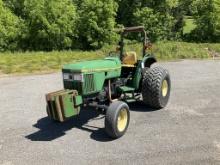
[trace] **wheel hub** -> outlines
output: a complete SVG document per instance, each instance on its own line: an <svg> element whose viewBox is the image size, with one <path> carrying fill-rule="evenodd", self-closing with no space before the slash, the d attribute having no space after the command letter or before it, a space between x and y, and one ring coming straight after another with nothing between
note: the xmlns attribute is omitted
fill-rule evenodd
<svg viewBox="0 0 220 165"><path fill-rule="evenodd" d="M128 116L127 111L126 109L122 109L119 114L118 119L118 121L117 126L119 131L122 132L124 131L127 125Z"/></svg>
<svg viewBox="0 0 220 165"><path fill-rule="evenodd" d="M167 80L164 80L162 84L162 96L165 97L167 96L168 90L169 86L168 88L168 84Z"/></svg>

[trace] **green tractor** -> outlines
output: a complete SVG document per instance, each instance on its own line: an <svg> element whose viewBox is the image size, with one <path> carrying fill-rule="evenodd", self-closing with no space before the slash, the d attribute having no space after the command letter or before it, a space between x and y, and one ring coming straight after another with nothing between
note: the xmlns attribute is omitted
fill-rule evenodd
<svg viewBox="0 0 220 165"><path fill-rule="evenodd" d="M129 125L130 116L128 103L141 101L149 107L156 109L164 108L167 104L170 96L171 83L168 71L160 67L151 67L152 64L156 62L155 56L147 53L148 48L152 46L151 45L146 35L144 27L131 27L127 28L124 28L121 34L121 40L116 52L111 52L109 56L102 60L87 61L71 64L64 65L62 71L63 76L64 90L59 91L47 94L46 96L47 104L47 113L50 118L59 122L63 122L74 116L79 115L80 111L80 107L87 106L96 107L94 108L99 109L105 114L105 129L107 134L112 138L116 139L124 135ZM125 44L124 40L126 35L132 32L137 32L142 35L143 41L143 59L138 61L136 52L125 52L124 49Z"/></svg>

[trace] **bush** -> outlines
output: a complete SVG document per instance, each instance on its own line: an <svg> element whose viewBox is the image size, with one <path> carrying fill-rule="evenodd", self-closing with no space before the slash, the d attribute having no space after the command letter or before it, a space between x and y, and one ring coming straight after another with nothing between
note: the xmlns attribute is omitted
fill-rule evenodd
<svg viewBox="0 0 220 165"><path fill-rule="evenodd" d="M4 5L2 1L3 0L0 0L0 51L13 50L14 50L18 49L19 39L21 36L23 23L21 19L20 19L16 16L6 7Z"/></svg>
<svg viewBox="0 0 220 165"><path fill-rule="evenodd" d="M74 44L75 31L76 23L77 18L76 9L71 0L55 0L51 1L45 0L25 0L24 3L25 22L28 27L27 35L25 38L23 46L24 49L43 50L56 50L67 49L71 48Z"/></svg>
<svg viewBox="0 0 220 165"><path fill-rule="evenodd" d="M174 23L173 17L168 14L165 13L155 12L153 9L146 7L139 10L138 10L134 13L135 23L138 25L144 25L145 28L150 39L154 41L159 40L170 39L172 36L172 30Z"/></svg>
<svg viewBox="0 0 220 165"><path fill-rule="evenodd" d="M116 36L116 34L114 31L115 23L116 25L115 19L117 8L117 2L116 4L114 0L84 0L81 4L79 8L79 12L78 33L79 47L85 49L93 49L100 48L106 43L110 43L115 40Z"/></svg>
<svg viewBox="0 0 220 165"><path fill-rule="evenodd" d="M197 41L207 42L208 41L215 42L219 42L220 40L220 4L219 0L195 0L192 5L194 10L194 17L197 27L192 33L191 36L193 36L193 39Z"/></svg>
<svg viewBox="0 0 220 165"><path fill-rule="evenodd" d="M23 17L24 15L23 11L24 5L24 1L26 0L3 0L4 4L10 9L11 9L14 14L20 17Z"/></svg>

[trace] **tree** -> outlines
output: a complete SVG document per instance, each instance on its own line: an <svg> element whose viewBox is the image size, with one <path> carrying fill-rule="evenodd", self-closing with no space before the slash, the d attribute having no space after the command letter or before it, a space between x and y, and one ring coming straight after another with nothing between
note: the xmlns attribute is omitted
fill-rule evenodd
<svg viewBox="0 0 220 165"><path fill-rule="evenodd" d="M134 14L138 7L140 7L140 5L139 1L135 0L117 0L118 6L117 16L116 20L117 18L117 23L121 24L125 26L133 26L134 22L133 24L133 18L134 18L133 14Z"/></svg>
<svg viewBox="0 0 220 165"><path fill-rule="evenodd" d="M116 37L116 33L114 32L114 28L116 24L115 20L117 8L117 2L116 4L114 0L83 0L78 10L79 15L78 30L78 34L79 46L84 49L90 49L99 48L103 46L103 44L107 43L111 43L115 38Z"/></svg>
<svg viewBox="0 0 220 165"><path fill-rule="evenodd" d="M3 0L4 4L14 12L12 13L16 13L14 14L20 17L23 17L24 1L26 0Z"/></svg>
<svg viewBox="0 0 220 165"><path fill-rule="evenodd" d="M193 32L194 36L196 40L205 41L214 41L212 42L220 41L220 4L219 0L195 0L193 3L194 13L194 17L197 27Z"/></svg>
<svg viewBox="0 0 220 165"><path fill-rule="evenodd" d="M137 25L144 25L148 35L152 41L167 39L171 38L172 35L173 19L174 18L169 15L159 13L161 12L155 12L153 9L147 7L143 8L134 13L135 21Z"/></svg>
<svg viewBox="0 0 220 165"><path fill-rule="evenodd" d="M183 21L183 15L179 0L156 0L158 1L152 0L118 0L119 6L118 14L117 16L117 20L119 24L123 24L125 26L131 26L144 25L148 33L152 40L155 40L176 38L180 36L179 34L182 30L184 24Z"/></svg>
<svg viewBox="0 0 220 165"><path fill-rule="evenodd" d="M56 50L67 49L71 48L74 44L75 33L75 29L77 18L76 9L71 0L52 0L54 1L48 0L24 0L24 8L25 22L28 27L28 31L27 33L26 40L22 43L28 43L22 46L26 49L43 50Z"/></svg>
<svg viewBox="0 0 220 165"><path fill-rule="evenodd" d="M0 51L13 50L19 49L18 48L19 38L21 37L23 22L8 9L4 4L2 0L0 0Z"/></svg>
<svg viewBox="0 0 220 165"><path fill-rule="evenodd" d="M220 41L220 1L218 0L213 0L213 7L214 5L213 9L213 13L214 17L213 15L214 19L213 17L214 23L213 21L214 26L213 24L214 28L214 35L215 37L213 41Z"/></svg>

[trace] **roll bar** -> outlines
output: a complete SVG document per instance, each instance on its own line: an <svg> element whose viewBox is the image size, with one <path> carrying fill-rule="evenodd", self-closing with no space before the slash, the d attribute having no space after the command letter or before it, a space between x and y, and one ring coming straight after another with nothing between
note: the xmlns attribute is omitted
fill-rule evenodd
<svg viewBox="0 0 220 165"><path fill-rule="evenodd" d="M144 37L143 42L143 57L145 56L146 52L146 45L150 43L150 41L148 37L147 36L146 32L144 28L144 26L137 26L135 27L126 27L122 29L121 38L121 40L119 44L120 48L120 59L123 60L124 52L123 53L124 49L124 38L127 33L138 32L138 33L142 33L143 37Z"/></svg>
<svg viewBox="0 0 220 165"><path fill-rule="evenodd" d="M125 27L123 30L124 33L133 32L145 32L144 26L137 26L135 27Z"/></svg>

